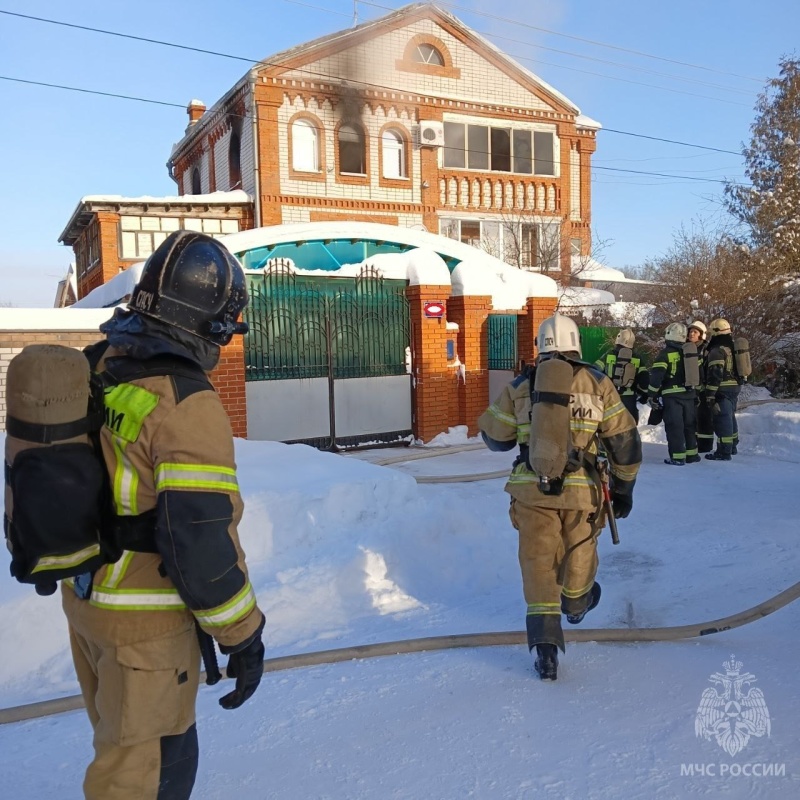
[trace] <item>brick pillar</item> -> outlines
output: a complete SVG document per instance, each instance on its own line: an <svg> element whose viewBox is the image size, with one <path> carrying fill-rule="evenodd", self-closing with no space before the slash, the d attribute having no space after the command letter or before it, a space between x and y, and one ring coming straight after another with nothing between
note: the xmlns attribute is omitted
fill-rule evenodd
<svg viewBox="0 0 800 800"><path fill-rule="evenodd" d="M257 116L258 179L259 185L256 189L260 195L260 220L255 220L256 225L266 226L282 224L282 211L280 201L281 188L280 179L281 150L280 145L278 111L283 101L283 93L282 88L258 82L254 88L254 112Z"/></svg>
<svg viewBox="0 0 800 800"><path fill-rule="evenodd" d="M242 438L247 438L247 416L245 386L244 353L244 336L234 336L230 344L221 349L220 361L211 375L211 380L221 399L223 405L230 419L233 435Z"/></svg>
<svg viewBox="0 0 800 800"><path fill-rule="evenodd" d="M457 424L467 425L469 436L478 434L477 419L489 405L488 346L487 320L493 299L489 296L458 296L450 298L447 308L448 320L458 323L457 352L460 360L464 366L465 378L457 384L458 409Z"/></svg>
<svg viewBox="0 0 800 800"><path fill-rule="evenodd" d="M415 437L427 442L440 433L445 432L451 423L449 409L455 385L452 376L452 370L447 367L447 331L445 318L426 318L424 312L424 302L446 302L452 289L448 286L407 286L406 293L410 307L412 366L412 424Z"/></svg>
<svg viewBox="0 0 800 800"><path fill-rule="evenodd" d="M113 212L97 212L96 219L99 227L98 238L100 253L100 266L102 273L102 284L106 283L118 274L120 270L120 255L118 231L120 220L120 215Z"/></svg>
<svg viewBox="0 0 800 800"><path fill-rule="evenodd" d="M518 358L526 363L531 363L536 355L536 341L539 325L542 321L555 313L558 298L553 297L541 298L529 297L526 302L526 313L518 315Z"/></svg>

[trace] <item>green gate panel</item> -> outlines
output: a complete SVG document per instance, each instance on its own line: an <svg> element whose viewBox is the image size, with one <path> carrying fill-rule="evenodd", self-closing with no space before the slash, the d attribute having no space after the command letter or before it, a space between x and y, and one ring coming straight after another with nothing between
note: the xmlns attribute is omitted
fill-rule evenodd
<svg viewBox="0 0 800 800"><path fill-rule="evenodd" d="M488 318L488 369L493 370L515 370L517 366L517 314L510 315L490 314Z"/></svg>
<svg viewBox="0 0 800 800"><path fill-rule="evenodd" d="M586 362L593 363L602 355L607 351L612 344L619 330L618 328L612 328L596 326L581 326L579 329L581 340L582 356L582 360Z"/></svg>

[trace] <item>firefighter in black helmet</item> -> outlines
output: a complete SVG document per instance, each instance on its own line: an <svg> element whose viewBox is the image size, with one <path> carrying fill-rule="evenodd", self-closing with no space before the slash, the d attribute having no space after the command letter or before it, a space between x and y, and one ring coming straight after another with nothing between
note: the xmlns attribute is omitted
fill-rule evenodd
<svg viewBox="0 0 800 800"><path fill-rule="evenodd" d="M180 231L168 236L146 263L127 310L119 309L101 328L107 339L90 348L99 372L113 377L105 396L107 422L101 433L103 453L112 480L114 511L124 530L136 531L136 543L116 562L64 585L62 597L68 621L74 663L94 733L95 756L86 773L83 789L88 800L188 799L192 791L198 760L195 706L201 661L195 625L214 638L228 658L228 674L237 677L236 688L218 701L225 708L237 708L256 691L263 671L263 615L258 607L236 531L243 511L235 470L233 438L227 415L206 374L217 365L221 347L247 328L237 320L247 302L245 279L239 263L218 241L200 233Z"/></svg>

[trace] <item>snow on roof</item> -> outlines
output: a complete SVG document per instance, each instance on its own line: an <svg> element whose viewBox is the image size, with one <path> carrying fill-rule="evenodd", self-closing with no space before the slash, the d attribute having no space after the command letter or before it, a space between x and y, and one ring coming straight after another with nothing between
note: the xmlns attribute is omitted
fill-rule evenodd
<svg viewBox="0 0 800 800"><path fill-rule="evenodd" d="M130 197L118 195L90 195L82 197L79 204L94 202L125 203L130 204L165 204L169 203L176 204L235 204L252 202L252 197L241 189L225 192L220 191L206 194L171 196L150 196Z"/></svg>
<svg viewBox="0 0 800 800"><path fill-rule="evenodd" d="M74 303L71 307L76 309L101 308L110 308L126 301L132 292L133 288L141 275L144 262L137 262L118 274L108 282L94 289L83 298Z"/></svg>
<svg viewBox="0 0 800 800"><path fill-rule="evenodd" d="M597 130L602 129L602 124L599 122L583 114L578 114L575 121L576 127L588 129L593 129Z"/></svg>
<svg viewBox="0 0 800 800"><path fill-rule="evenodd" d="M100 324L110 318L113 312L111 308L97 309L82 309L74 310L74 306L63 308L0 308L0 331L18 332L23 331L97 331Z"/></svg>
<svg viewBox="0 0 800 800"><path fill-rule="evenodd" d="M388 242L412 246L426 255L416 254L410 262L401 258L386 262L387 269L406 270L405 274L393 273L393 277L404 278L414 285L439 285L452 284L454 295L466 294L492 296L496 309L523 308L528 297L557 297L559 288L554 280L544 275L522 271L473 246L422 230L375 223L346 221L326 222L298 223L258 228L224 236L219 239L237 256L258 248L296 242L347 239ZM442 257L457 259L460 263L446 280L440 264ZM350 271L312 271L332 277L348 275ZM374 256L363 263L377 264L387 256ZM302 274L312 274L310 270L303 270ZM408 257L408 253L395 255ZM437 259L430 258L437 253Z"/></svg>
<svg viewBox="0 0 800 800"><path fill-rule="evenodd" d="M614 324L624 327L629 327L648 328L653 326L655 308L652 304L617 301L613 303L608 307L608 311Z"/></svg>
<svg viewBox="0 0 800 800"><path fill-rule="evenodd" d="M581 307L605 306L614 303L616 299L613 293L600 289L585 287L570 286L563 289L563 293L559 302L560 306Z"/></svg>
<svg viewBox="0 0 800 800"><path fill-rule="evenodd" d="M613 268L607 267L592 257L572 256L571 261L571 270L572 274L584 280L599 281L611 281L618 282L627 280L623 272Z"/></svg>

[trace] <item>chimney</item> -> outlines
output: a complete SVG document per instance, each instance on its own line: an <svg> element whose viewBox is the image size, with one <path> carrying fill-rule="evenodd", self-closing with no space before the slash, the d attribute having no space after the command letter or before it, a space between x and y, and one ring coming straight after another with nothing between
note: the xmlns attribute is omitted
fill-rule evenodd
<svg viewBox="0 0 800 800"><path fill-rule="evenodd" d="M206 110L206 105L201 101L193 98L187 106L187 112L190 120L186 130L188 132L202 117Z"/></svg>

